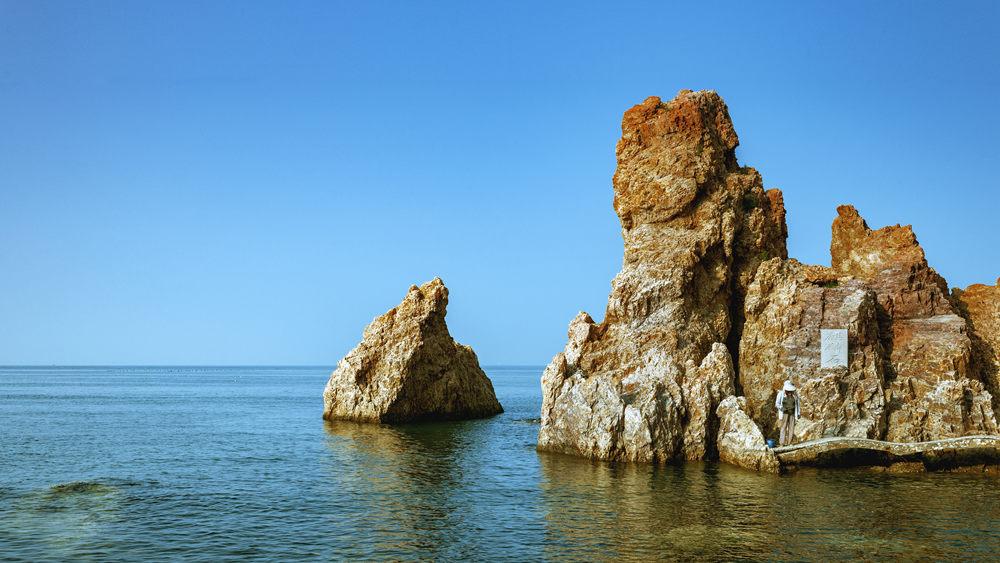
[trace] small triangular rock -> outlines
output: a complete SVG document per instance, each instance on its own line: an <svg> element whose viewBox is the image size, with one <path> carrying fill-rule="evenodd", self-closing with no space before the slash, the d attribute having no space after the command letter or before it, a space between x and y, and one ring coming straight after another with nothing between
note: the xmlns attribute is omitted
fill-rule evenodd
<svg viewBox="0 0 1000 563"><path fill-rule="evenodd" d="M419 287L413 286L399 305L376 319L365 328L362 341L339 362L324 391L324 418L386 423L397 423L414 421L482 418L503 412L490 380L483 371L472 348L455 342L450 335L445 320L449 292L439 277Z"/></svg>

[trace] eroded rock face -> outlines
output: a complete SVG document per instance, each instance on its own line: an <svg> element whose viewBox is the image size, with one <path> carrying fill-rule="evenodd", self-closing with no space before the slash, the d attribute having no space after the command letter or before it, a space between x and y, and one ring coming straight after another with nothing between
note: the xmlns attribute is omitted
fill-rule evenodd
<svg viewBox="0 0 1000 563"><path fill-rule="evenodd" d="M974 286L949 296L945 280L930 267L911 227L899 225L872 230L852 206L839 206L831 245L832 267L809 266L787 259L784 205L779 190L765 191L757 171L737 165L734 149L739 144L725 105L715 93L682 91L669 103L653 97L626 112L617 149L614 207L620 218L625 247L622 270L614 279L604 319L600 324L582 312L570 324L567 346L547 367L542 377L543 401L539 448L597 458L650 461L714 458L755 469L777 471L777 459L764 444L765 435L777 434L773 398L785 379L791 379L799 388L803 414L796 428L796 441L828 437L921 441L998 432L992 403L999 392L1000 287ZM848 329L848 366L821 368L821 329Z"/></svg>
<svg viewBox="0 0 1000 563"><path fill-rule="evenodd" d="M742 300L759 263L773 257L786 258L784 212L780 191L765 191L757 171L737 165L734 153L738 140L724 102L714 92L682 92L668 104L654 97L626 112L617 149L618 166L614 178L614 206L622 224L625 252L622 271L614 279L604 321L598 325L583 312L570 325L567 348L553 359L542 377L543 405L538 448L600 458L651 461L702 457L713 449L715 406L732 388L732 360L724 344L738 342L732 335L742 328Z"/></svg>
<svg viewBox="0 0 1000 563"><path fill-rule="evenodd" d="M963 315L970 323L973 348L973 361L978 368L989 391L993 396L995 410L1000 398L1000 278L995 285L974 284L963 290L954 289L953 294Z"/></svg>
<svg viewBox="0 0 1000 563"><path fill-rule="evenodd" d="M876 230L871 229L853 206L845 205L837 207L838 216L832 225L831 266L839 274L853 276L867 281L876 292L880 303L889 318L921 318L955 313L948 298L947 282L927 262L923 249L919 244L911 226L889 226Z"/></svg>
<svg viewBox="0 0 1000 563"><path fill-rule="evenodd" d="M426 420L444 420L486 417L503 412L490 381L479 365L477 357L471 348L457 343L450 336L445 320L449 292L439 277L419 287L413 285L400 304L375 320L365 328L362 341L339 362L324 391L324 418L390 423Z"/></svg>
<svg viewBox="0 0 1000 563"><path fill-rule="evenodd" d="M746 299L746 321L740 347L740 382L747 401L748 414L773 438L778 434L778 417L774 405L775 396L785 380L791 380L799 389L802 416L796 426L796 440L803 441L828 436L879 438L885 429L884 351L880 342L875 293L862 281L848 277L842 278L830 269L818 266L805 266L794 260L773 259L760 266ZM821 368L820 331L825 328L848 328L848 367Z"/></svg>
<svg viewBox="0 0 1000 563"><path fill-rule="evenodd" d="M879 305L879 318L883 344L889 353L887 439L891 441L920 441L996 432L997 428L991 397L972 368L972 341L969 336L967 323L949 298L945 280L930 267L910 226L891 226L872 231L852 206L840 206L834 223L831 247L832 267L836 272L862 279L875 291Z"/></svg>
<svg viewBox="0 0 1000 563"><path fill-rule="evenodd" d="M751 470L775 473L779 472L780 466L777 456L767 445L763 434L755 422L747 413L746 397L729 396L720 403L717 410L720 426L717 440L719 457L721 461Z"/></svg>

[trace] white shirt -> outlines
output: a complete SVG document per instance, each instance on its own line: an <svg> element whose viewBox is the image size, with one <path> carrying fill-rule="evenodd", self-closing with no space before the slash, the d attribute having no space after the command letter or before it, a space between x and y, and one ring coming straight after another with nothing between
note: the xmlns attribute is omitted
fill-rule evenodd
<svg viewBox="0 0 1000 563"><path fill-rule="evenodd" d="M783 404L785 397L785 392L783 389L778 392L775 402L775 406L780 417L783 413ZM800 417L800 404L799 397L797 392L793 392L793 397L795 401L795 417L798 418Z"/></svg>

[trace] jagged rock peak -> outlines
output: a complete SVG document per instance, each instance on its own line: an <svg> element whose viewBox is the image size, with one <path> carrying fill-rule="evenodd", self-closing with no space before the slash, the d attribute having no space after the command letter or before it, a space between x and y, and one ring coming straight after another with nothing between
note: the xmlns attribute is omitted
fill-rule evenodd
<svg viewBox="0 0 1000 563"><path fill-rule="evenodd" d="M725 103L714 91L694 92L682 89L674 99L664 104L659 97L651 97L625 112L622 123L622 136L616 151L619 165L614 177L615 192L614 207L626 231L638 224L666 221L686 210L699 194L699 190L710 181L736 165L734 150L739 142ZM666 152L671 158L661 158Z"/></svg>
<svg viewBox="0 0 1000 563"><path fill-rule="evenodd" d="M926 257L914 233L911 225L895 225L872 230L853 205L842 205L837 207L838 216L835 220L832 228L833 234L831 245L831 265L838 272L863 278L874 277L890 266L897 264L920 267L927 267Z"/></svg>
<svg viewBox="0 0 1000 563"><path fill-rule="evenodd" d="M974 366L974 353L969 324L950 297L946 281L929 264L911 226L891 226L872 231L852 206L841 206L832 227L831 262L833 270L863 279L875 292L878 300L879 328L883 344L889 355L886 378L887 425L886 438L891 441L919 441L954 437L971 434L996 432L997 427L990 394L984 386L983 375Z"/></svg>
<svg viewBox="0 0 1000 563"><path fill-rule="evenodd" d="M478 418L503 412L490 381L479 365L477 357L470 347L459 344L452 339L445 321L449 291L439 277L420 286L412 285L401 303L375 320L364 329L362 341L339 362L324 391L324 419L347 419L368 422L402 422L424 420Z"/></svg>
<svg viewBox="0 0 1000 563"><path fill-rule="evenodd" d="M888 226L875 230L871 229L853 206L843 205L837 208L838 214L832 225L831 256L831 267L839 273L854 276L871 282L878 293L880 302L891 317L917 318L956 313L948 298L947 282L930 266L911 226Z"/></svg>
<svg viewBox="0 0 1000 563"><path fill-rule="evenodd" d="M584 312L571 322L566 349L555 357L543 376L543 409L538 448L595 457L657 461L679 458L697 459L714 454L717 424L716 407L734 389L733 354L742 325L742 301L758 264L772 257L786 258L783 200L778 190L765 191L759 173L737 165L734 150L739 142L724 102L716 93L683 91L669 103L653 97L625 112L616 152L618 164L614 177L614 207L621 220L624 243L623 270L614 278L603 323L597 324Z"/></svg>

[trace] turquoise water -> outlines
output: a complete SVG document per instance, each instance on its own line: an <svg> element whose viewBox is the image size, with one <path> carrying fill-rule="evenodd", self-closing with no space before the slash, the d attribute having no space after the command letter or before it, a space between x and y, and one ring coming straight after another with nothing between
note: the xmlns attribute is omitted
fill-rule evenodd
<svg viewBox="0 0 1000 563"><path fill-rule="evenodd" d="M539 368L487 367L506 413L488 420L389 427L322 422L320 398L328 367L89 368L0 368L0 560L313 560L368 559L502 560L723 559L839 559L856 558L991 559L1000 555L1000 482L994 477L955 474L887 475L857 471L809 472L781 477L755 474L715 463L664 467L600 463L534 451L540 405Z"/></svg>

